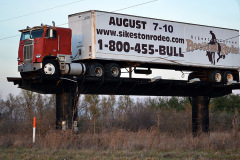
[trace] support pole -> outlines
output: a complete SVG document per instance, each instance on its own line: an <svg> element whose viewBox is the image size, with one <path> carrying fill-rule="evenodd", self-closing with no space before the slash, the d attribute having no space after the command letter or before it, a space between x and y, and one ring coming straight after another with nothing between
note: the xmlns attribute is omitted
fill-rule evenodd
<svg viewBox="0 0 240 160"><path fill-rule="evenodd" d="M129 67L129 78L132 78L132 67Z"/></svg>
<svg viewBox="0 0 240 160"><path fill-rule="evenodd" d="M209 97L201 96L196 96L191 98L192 112L192 132L194 137L198 136L202 133L209 133L209 103L210 99Z"/></svg>
<svg viewBox="0 0 240 160"><path fill-rule="evenodd" d="M66 121L67 128L71 129L72 127L73 121L75 121L77 117L77 108L75 104L74 106L75 98L74 93L65 93L63 89L62 93L56 94L56 128L58 129L62 129L62 122L65 121Z"/></svg>

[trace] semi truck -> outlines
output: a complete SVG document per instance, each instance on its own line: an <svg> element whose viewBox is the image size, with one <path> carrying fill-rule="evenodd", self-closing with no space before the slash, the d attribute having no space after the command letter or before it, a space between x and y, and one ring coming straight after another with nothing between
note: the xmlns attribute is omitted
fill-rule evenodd
<svg viewBox="0 0 240 160"><path fill-rule="evenodd" d="M231 81L239 81L240 60L239 47L239 30L202 25L194 24L151 18L122 14L92 10L73 14L68 16L68 20L69 28L56 27L55 24L37 26L20 30L21 34L18 55L18 69L23 79L36 79L40 77L51 78L58 78L64 76L84 76L107 77L121 77L121 69L126 68L132 68L136 74L151 74L153 69L167 69L179 71L190 71L189 79L198 78L202 81L227 83Z"/></svg>

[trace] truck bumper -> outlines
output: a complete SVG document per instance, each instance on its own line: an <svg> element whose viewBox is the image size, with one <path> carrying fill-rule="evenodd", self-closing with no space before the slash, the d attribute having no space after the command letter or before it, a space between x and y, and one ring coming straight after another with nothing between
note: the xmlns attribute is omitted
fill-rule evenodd
<svg viewBox="0 0 240 160"><path fill-rule="evenodd" d="M21 72L29 72L38 70L42 68L42 63L29 63L31 64L27 64L19 65L18 67L18 71Z"/></svg>

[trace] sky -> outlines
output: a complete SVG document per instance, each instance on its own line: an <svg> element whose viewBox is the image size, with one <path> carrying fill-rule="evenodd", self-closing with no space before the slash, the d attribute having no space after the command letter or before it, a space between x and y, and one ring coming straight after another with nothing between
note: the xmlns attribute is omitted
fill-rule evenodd
<svg viewBox="0 0 240 160"><path fill-rule="evenodd" d="M38 1L14 0L2 1L0 3L0 56L1 54L0 63L0 95L4 98L10 93L16 95L21 91L17 87L7 81L6 77L19 77L20 75L17 69L17 63L18 49L20 34L18 30L26 28L26 26L37 26L42 23L51 25L54 20L57 26L68 27L68 15L71 14L91 10L98 10L111 12L116 11L120 13L146 17L191 23L212 26L235 29L240 30L240 0L201 0L197 1L189 0L134 0L75 0L44 0ZM154 70L154 74L148 77L160 76L166 79L186 79L187 76L181 78L182 72Z"/></svg>

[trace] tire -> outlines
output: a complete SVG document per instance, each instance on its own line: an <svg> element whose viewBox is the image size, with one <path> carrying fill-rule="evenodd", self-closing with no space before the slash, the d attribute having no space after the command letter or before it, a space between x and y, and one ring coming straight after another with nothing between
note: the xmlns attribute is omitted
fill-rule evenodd
<svg viewBox="0 0 240 160"><path fill-rule="evenodd" d="M99 77L103 77L105 72L105 70L103 66L104 65L102 65L99 63L94 63L90 65L89 70L89 74L90 76Z"/></svg>
<svg viewBox="0 0 240 160"><path fill-rule="evenodd" d="M234 77L232 72L230 71L225 71L223 75L223 82L226 83L227 83L234 80Z"/></svg>
<svg viewBox="0 0 240 160"><path fill-rule="evenodd" d="M222 72L218 70L214 70L214 71L209 72L208 79L209 82L223 82L223 77Z"/></svg>
<svg viewBox="0 0 240 160"><path fill-rule="evenodd" d="M47 60L43 62L42 73L45 77L52 77L50 78L54 77L58 78L60 75L60 71L58 62L54 60L49 60L51 59Z"/></svg>
<svg viewBox="0 0 240 160"><path fill-rule="evenodd" d="M105 76L108 77L120 77L121 75L121 70L118 64L114 63L110 63L106 65L105 68Z"/></svg>

